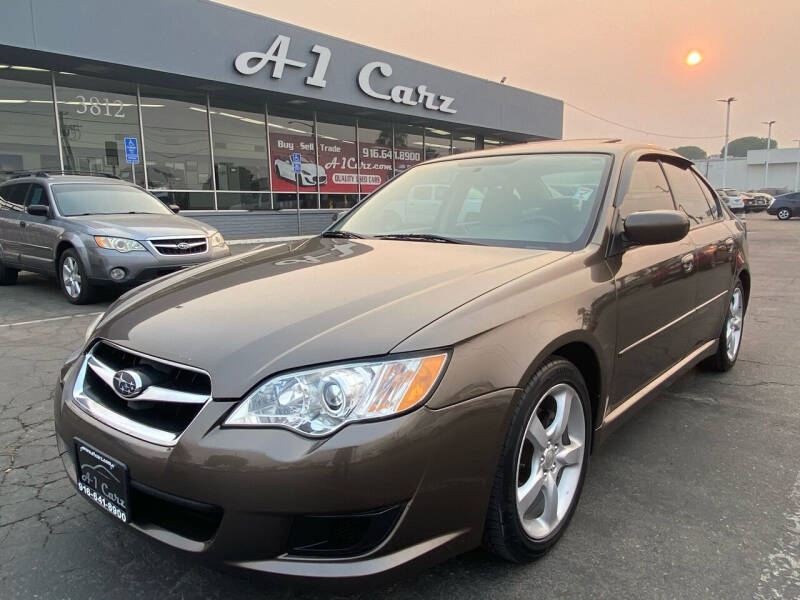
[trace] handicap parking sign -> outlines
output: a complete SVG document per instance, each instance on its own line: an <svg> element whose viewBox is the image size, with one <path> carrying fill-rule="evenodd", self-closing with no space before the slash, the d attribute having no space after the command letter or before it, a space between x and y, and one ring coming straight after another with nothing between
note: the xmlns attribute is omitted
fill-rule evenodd
<svg viewBox="0 0 800 600"><path fill-rule="evenodd" d="M300 153L292 153L291 157L293 168L294 173L301 173L301 157Z"/></svg>
<svg viewBox="0 0 800 600"><path fill-rule="evenodd" d="M138 164L139 162L138 142L137 138L133 137L124 137L125 152L126 162L129 164Z"/></svg>

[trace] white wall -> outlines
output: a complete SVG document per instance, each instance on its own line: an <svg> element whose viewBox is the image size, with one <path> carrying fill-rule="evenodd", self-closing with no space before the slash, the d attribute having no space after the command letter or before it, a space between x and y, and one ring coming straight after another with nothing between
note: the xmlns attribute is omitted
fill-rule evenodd
<svg viewBox="0 0 800 600"><path fill-rule="evenodd" d="M793 192L796 188L797 161L800 157L800 151L796 148L770 150L768 181L765 187L764 180L766 150L757 150L749 151L747 158L729 158L728 162L726 186L744 190L754 190L767 187L784 187ZM723 161L720 157L711 159L696 161L696 166L701 173L706 174L709 181L717 188L722 186Z"/></svg>

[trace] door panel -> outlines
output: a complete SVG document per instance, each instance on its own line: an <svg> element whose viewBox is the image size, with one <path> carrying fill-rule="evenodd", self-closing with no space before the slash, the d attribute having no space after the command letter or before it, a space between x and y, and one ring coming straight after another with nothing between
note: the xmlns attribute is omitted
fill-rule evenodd
<svg viewBox="0 0 800 600"><path fill-rule="evenodd" d="M611 399L611 408L617 405L688 354L693 324L692 312L696 295L695 283L694 244L688 238L676 243L631 248L609 262L615 273L618 309L618 322L616 362Z"/></svg>
<svg viewBox="0 0 800 600"><path fill-rule="evenodd" d="M23 231L20 225L25 198L29 185L28 183L5 185L0 192L1 199L0 204L0 246L2 246L2 259L4 263L16 266L20 265L20 257Z"/></svg>
<svg viewBox="0 0 800 600"><path fill-rule="evenodd" d="M734 273L735 244L733 235L723 221L691 231L690 235L697 247L698 257L697 288L696 304L697 312L695 316L696 329L694 338L696 345L700 345L719 336L726 309L728 297Z"/></svg>
<svg viewBox="0 0 800 600"><path fill-rule="evenodd" d="M24 249L22 259L22 265L35 271L55 272L54 259L54 250L63 228L51 217L36 216L25 213L20 217L25 223L22 239ZM40 184L32 184L26 203L26 207L34 204L48 206L50 205L46 190Z"/></svg>

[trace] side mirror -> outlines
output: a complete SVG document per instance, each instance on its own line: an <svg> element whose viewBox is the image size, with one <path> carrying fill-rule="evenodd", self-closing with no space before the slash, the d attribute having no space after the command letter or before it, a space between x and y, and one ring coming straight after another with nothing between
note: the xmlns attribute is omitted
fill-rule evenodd
<svg viewBox="0 0 800 600"><path fill-rule="evenodd" d="M690 226L688 217L682 212L667 210L636 212L627 216L624 221L624 232L626 241L633 244L644 245L650 245L674 242L681 240L688 234Z"/></svg>
<svg viewBox="0 0 800 600"><path fill-rule="evenodd" d="M167 206L172 212L176 214L180 212L180 208L178 205L174 204L171 204Z"/></svg>
<svg viewBox="0 0 800 600"><path fill-rule="evenodd" d="M27 213L33 216L38 216L45 217L49 216L50 211L48 206L44 205L30 205L25 208Z"/></svg>

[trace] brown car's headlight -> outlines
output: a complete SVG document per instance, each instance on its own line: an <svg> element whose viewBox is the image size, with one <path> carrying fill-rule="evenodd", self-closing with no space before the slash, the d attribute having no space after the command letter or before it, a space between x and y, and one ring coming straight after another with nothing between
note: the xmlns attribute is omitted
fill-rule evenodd
<svg viewBox="0 0 800 600"><path fill-rule="evenodd" d="M333 365L288 373L271 378L250 393L225 421L225 426L284 426L306 435L317 436L328 435L348 423L385 417L402 413L424 402L442 374L447 360L447 353L441 352L435 354L391 360L370 361Z"/></svg>

